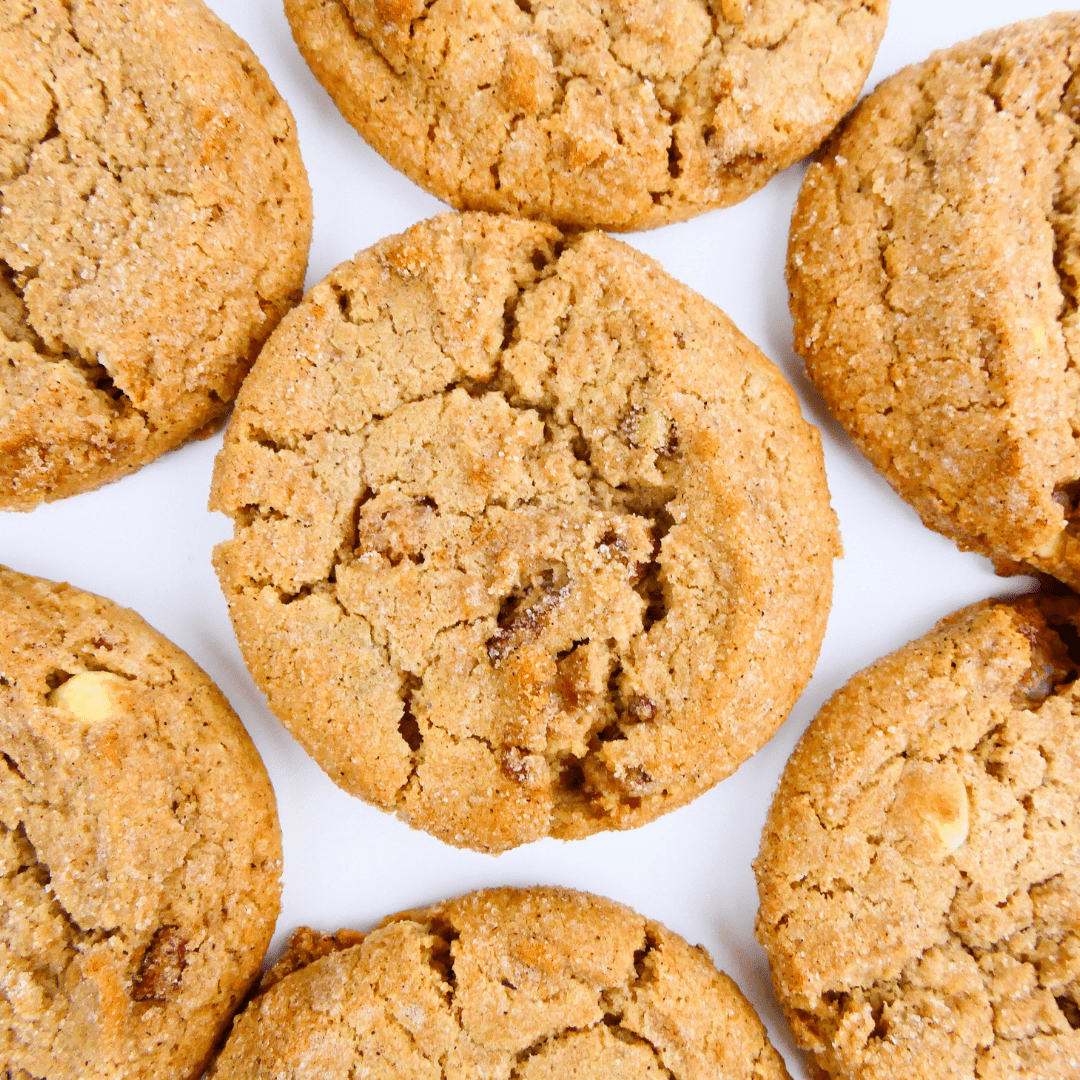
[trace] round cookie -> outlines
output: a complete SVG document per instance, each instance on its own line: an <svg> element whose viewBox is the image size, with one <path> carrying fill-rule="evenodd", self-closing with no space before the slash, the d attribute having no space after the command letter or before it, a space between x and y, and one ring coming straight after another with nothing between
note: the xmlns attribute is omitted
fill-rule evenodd
<svg viewBox="0 0 1080 1080"><path fill-rule="evenodd" d="M99 1080L197 1077L259 969L279 909L281 846L273 794L258 754L227 701L193 661L129 610L84 591L0 569L0 1075L10 1080Z"/></svg>
<svg viewBox="0 0 1080 1080"><path fill-rule="evenodd" d="M717 309L636 251L599 233L562 236L554 228L503 216L445 214L379 244L334 270L281 325L245 383L216 465L210 506L234 517L234 539L217 547L215 562L245 660L275 713L339 785L456 845L494 852L550 834L564 838L635 826L689 801L728 774L767 740L789 711L814 667L831 597L831 561L840 550L817 438L780 373Z"/></svg>
<svg viewBox="0 0 1080 1080"><path fill-rule="evenodd" d="M614 0L599 5L577 0L394 0L286 0L285 7L299 49L347 119L395 168L458 209L497 211L553 222L565 228L644 229L676 221L744 199L778 172L816 147L858 97L885 28L888 0L659 0Z"/></svg>
<svg viewBox="0 0 1080 1080"><path fill-rule="evenodd" d="M1010 603L989 601L943 619L931 632L853 677L814 719L785 770L768 816L756 869L761 903L755 932L768 954L777 995L800 1044L811 1052L824 1076L860 1080L892 1080L900 1076L992 1080L1075 1078L1080 1054L1080 683L1080 599L1039 594Z"/></svg>
<svg viewBox="0 0 1080 1080"><path fill-rule="evenodd" d="M236 1022L210 1080L268 1080L285 1075L297 1079L347 1075L457 1080L482 1076L536 1080L570 1077L586 1080L719 1077L729 1080L784 1080L789 1075L756 1014L732 980L715 969L703 947L691 948L682 938L610 900L558 888L491 889L387 919L367 936L346 932L332 937L298 931L285 957Z"/></svg>
<svg viewBox="0 0 1080 1080"><path fill-rule="evenodd" d="M995 560L1001 572L1042 570L1080 588L1080 401L1078 291L1080 276L1080 85L1075 74L1080 13L1062 13L990 33L935 55L884 82L854 112L806 176L792 223L788 267L796 345L826 402L859 447L930 527Z"/></svg>
<svg viewBox="0 0 1080 1080"><path fill-rule="evenodd" d="M134 470L214 424L225 412L264 338L301 295L311 228L310 196L291 114L250 49L198 0L10 0L0 12L0 71L19 74L0 82L0 509L21 510L99 486Z"/></svg>

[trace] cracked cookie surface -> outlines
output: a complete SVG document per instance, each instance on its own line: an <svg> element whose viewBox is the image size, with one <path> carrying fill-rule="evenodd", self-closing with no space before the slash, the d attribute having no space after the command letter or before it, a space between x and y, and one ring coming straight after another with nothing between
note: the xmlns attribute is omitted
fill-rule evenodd
<svg viewBox="0 0 1080 1080"><path fill-rule="evenodd" d="M1080 86L1077 74L1080 13L1063 13L998 30L939 53L884 82L855 111L807 174L792 222L788 269L797 350L826 402L859 447L930 527L995 560L1001 572L1040 570L1080 588L1080 400L1078 290L1080 275Z"/></svg>
<svg viewBox="0 0 1080 1080"><path fill-rule="evenodd" d="M550 226L482 214L446 214L381 243L334 270L280 326L245 384L216 465L210 505L234 517L234 539L217 547L215 562L245 660L273 710L336 783L454 844L495 851L550 834L566 838L637 825L685 803L727 775L764 743L786 716L813 668L831 599L831 562L839 547L817 438L779 372L717 309L636 251L599 233L564 237Z"/></svg>
<svg viewBox="0 0 1080 1080"><path fill-rule="evenodd" d="M272 789L255 748L223 696L194 662L129 610L87 592L0 569L0 1077L10 1080L198 1078L235 1009L257 974L279 911L281 847Z"/></svg>
<svg viewBox="0 0 1080 1080"><path fill-rule="evenodd" d="M300 50L345 116L375 149L412 180L459 209L498 211L553 222L565 228L639 229L676 221L744 199L780 170L815 148L858 97L885 26L888 0L478 0L465 6L451 0L286 0L285 8Z"/></svg>
<svg viewBox="0 0 1080 1080"><path fill-rule="evenodd" d="M732 979L716 970L704 949L690 947L682 938L614 901L558 888L492 889L389 918L367 936L346 931L331 938L302 928L238 1021L210 1075L213 1080L338 1076L416 1077L425 1080L539 1080L571 1076L584 1080L724 1077L728 1080L786 1080L788 1074L757 1016Z"/></svg>
<svg viewBox="0 0 1080 1080"><path fill-rule="evenodd" d="M286 310L301 297L311 226L310 197L291 114L250 49L197 0L13 0L0 11L0 248L0 509L29 510L41 502L91 489L129 473L205 429L225 413L261 343Z"/></svg>
<svg viewBox="0 0 1080 1080"><path fill-rule="evenodd" d="M1080 1053L1080 683L1080 599L1040 594L1009 603L986 601L943 619L931 632L853 677L817 715L788 764L769 812L756 868L761 903L755 932L768 953L776 992L801 1046L811 1051L824 1075L852 1080L891 1080L898 1076L948 1077L952 1080L1063 1080L1075 1076Z"/></svg>

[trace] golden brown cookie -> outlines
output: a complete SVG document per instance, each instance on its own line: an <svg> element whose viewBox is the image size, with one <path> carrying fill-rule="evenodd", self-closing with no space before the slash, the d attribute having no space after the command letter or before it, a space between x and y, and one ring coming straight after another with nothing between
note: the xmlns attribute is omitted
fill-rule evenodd
<svg viewBox="0 0 1080 1080"><path fill-rule="evenodd" d="M198 0L7 0L0 8L0 509L29 510L41 502L85 491L127 474L212 425L227 409L262 342L302 290L311 226L310 196L290 112L250 49Z"/></svg>
<svg viewBox="0 0 1080 1080"><path fill-rule="evenodd" d="M286 0L285 8L300 50L347 119L389 163L458 209L501 211L576 228L642 229L677 221L746 198L777 172L816 147L858 97L886 24L888 0L643 0L474 0Z"/></svg>
<svg viewBox="0 0 1080 1080"><path fill-rule="evenodd" d="M639 1080L723 1077L727 1080L784 1080L789 1076L755 1012L731 979L715 969L703 947L691 948L682 938L612 901L563 888L491 889L387 919L367 936L353 934L341 941L299 930L297 957L288 956L267 981L268 986L239 1016L210 1080L265 1080L284 1076L304 1080L333 1076L408 1077L420 1080L472 1080L477 1077L525 1080Z"/></svg>
<svg viewBox="0 0 1080 1080"><path fill-rule="evenodd" d="M1063 13L998 30L940 53L886 81L860 105L807 174L792 223L788 270L796 343L813 381L855 442L930 527L995 560L1001 571L1042 570L1080 588L1080 392L1077 282L1080 278L1080 82L1076 77L1080 13Z"/></svg>
<svg viewBox="0 0 1080 1080"><path fill-rule="evenodd" d="M800 1044L811 1051L824 1076L857 1080L894 1080L898 1077L947 1077L951 1080L1075 1079L1080 1059L1080 683L1080 599L1041 594L1010 603L991 601L969 607L941 621L931 632L853 677L824 707L801 740L784 773L768 816L756 869L761 900L756 934L769 955L775 989Z"/></svg>
<svg viewBox="0 0 1080 1080"><path fill-rule="evenodd" d="M554 228L501 216L445 214L380 243L332 272L275 332L244 386L215 469L211 506L234 517L234 539L218 547L214 559L246 662L273 710L337 784L451 843L494 852L550 834L565 838L635 826L689 801L727 775L771 737L813 670L831 599L831 564L839 545L817 438L780 373L717 309L634 250L599 233L563 237Z"/></svg>
<svg viewBox="0 0 1080 1080"><path fill-rule="evenodd" d="M0 1076L13 1080L195 1079L258 971L278 914L281 847L272 789L256 750L223 696L193 661L132 612L95 595L0 568Z"/></svg>

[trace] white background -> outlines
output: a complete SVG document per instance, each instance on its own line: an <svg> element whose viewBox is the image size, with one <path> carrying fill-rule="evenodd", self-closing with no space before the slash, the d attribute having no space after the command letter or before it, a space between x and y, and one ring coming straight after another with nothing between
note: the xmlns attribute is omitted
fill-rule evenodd
<svg viewBox="0 0 1080 1080"><path fill-rule="evenodd" d="M832 615L815 677L779 734L738 772L691 805L638 830L568 843L545 840L495 858L454 849L339 791L272 717L245 670L210 563L211 547L230 535L230 522L205 510L212 463L222 437L186 446L118 483L23 514L0 514L0 561L20 571L70 582L131 607L195 658L225 692L259 747L276 790L284 842L284 896L271 959L296 925L367 930L385 915L485 886L545 883L575 887L618 899L706 948L754 1003L796 1080L808 1074L773 998L763 954L752 936L757 899L751 866L771 794L792 747L824 700L855 671L929 629L937 619L970 602L1026 589L1027 579L998 579L987 561L928 531L859 455L827 413L793 353L783 269L788 225L804 166L794 166L744 203L678 225L623 237L719 306L779 366L798 391L806 417L822 430L832 502L839 516L846 555L838 562ZM377 157L343 119L306 67L292 41L279 0L209 0L211 6L250 44L293 110L313 191L315 219L307 286L355 252L444 208ZM1054 10L1046 0L896 0L868 89L898 68L988 28Z"/></svg>

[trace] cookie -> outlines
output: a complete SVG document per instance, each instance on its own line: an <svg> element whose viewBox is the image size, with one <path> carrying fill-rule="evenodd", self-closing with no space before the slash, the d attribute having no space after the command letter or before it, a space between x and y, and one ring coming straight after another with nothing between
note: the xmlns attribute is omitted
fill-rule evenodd
<svg viewBox="0 0 1080 1080"><path fill-rule="evenodd" d="M198 1078L233 1012L257 975L279 908L281 849L273 792L257 752L224 697L191 659L127 609L89 593L0 568L0 1075L7 1080L54 1080Z"/></svg>
<svg viewBox="0 0 1080 1080"><path fill-rule="evenodd" d="M1080 599L1041 594L1009 603L984 601L938 622L931 632L856 675L828 702L810 726L785 769L767 819L756 869L761 903L755 932L769 956L774 986L799 1043L813 1054L824 1078L891 1080L899 1076L992 1080L1075 1078L1080 1057L1080 683Z"/></svg>
<svg viewBox="0 0 1080 1080"><path fill-rule="evenodd" d="M265 337L301 294L311 227L310 195L291 114L250 49L198 0L8 0L0 13L0 119L0 509L21 510L96 487L130 472L212 426L224 413Z"/></svg>
<svg viewBox="0 0 1080 1080"><path fill-rule="evenodd" d="M367 936L347 932L331 937L300 930L280 972L271 972L270 985L241 1014L209 1080L363 1076L435 1078L513 1077L530 1080L572 1076L584 1080L720 1077L730 1080L778 1080L789 1077L761 1022L732 979L716 971L703 947L691 948L682 938L614 901L560 888L491 889L389 918Z"/></svg>
<svg viewBox="0 0 1080 1080"><path fill-rule="evenodd" d="M301 52L346 118L381 155L419 185L459 209L501 211L574 228L643 229L677 221L746 198L777 172L815 148L857 99L885 28L888 0L718 0L618 0L597 4L574 0L392 0L286 0L285 9Z"/></svg>
<svg viewBox="0 0 1080 1080"><path fill-rule="evenodd" d="M1002 572L1042 570L1080 588L1080 392L1077 282L1080 278L1080 84L1075 75L1080 13L1062 13L990 33L935 55L885 82L859 106L806 176L792 223L788 269L797 350L830 408L861 450L929 525L967 549L992 557Z"/></svg>
<svg viewBox="0 0 1080 1080"><path fill-rule="evenodd" d="M500 216L445 214L380 243L334 271L281 323L245 384L215 467L211 506L234 517L234 538L216 548L215 562L245 660L274 712L337 784L456 845L494 852L550 834L564 838L639 825L690 800L727 775L767 740L789 712L815 662L831 597L831 563L839 548L816 432L802 420L794 394L774 367L717 309L636 251L599 233L563 236L552 227Z"/></svg>

